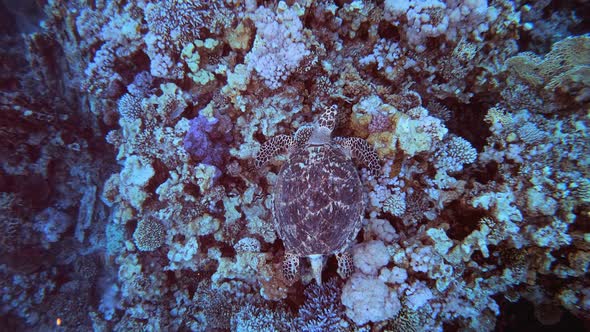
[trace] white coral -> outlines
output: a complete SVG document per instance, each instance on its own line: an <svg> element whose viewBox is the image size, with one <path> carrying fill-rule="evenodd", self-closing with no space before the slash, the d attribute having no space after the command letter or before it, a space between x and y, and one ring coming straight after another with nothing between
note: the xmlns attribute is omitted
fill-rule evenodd
<svg viewBox="0 0 590 332"><path fill-rule="evenodd" d="M150 179L155 175L155 171L150 162L146 159L135 155L131 155L125 160L123 169L120 174L120 185L119 189L122 197L138 210L141 210L142 205L149 195L144 189L147 185Z"/></svg>
<svg viewBox="0 0 590 332"><path fill-rule="evenodd" d="M401 308L401 304L396 293L391 291L383 281L376 277L367 276L360 273L355 273L347 282L343 289L341 300L346 309L346 315L358 325L363 325L369 322L378 322L395 317Z"/></svg>
<svg viewBox="0 0 590 332"><path fill-rule="evenodd" d="M407 271L405 269L395 266L391 269L383 268L380 272L379 278L385 282L390 283L394 283L401 284L405 282L408 277Z"/></svg>
<svg viewBox="0 0 590 332"><path fill-rule="evenodd" d="M409 288L405 290L406 300L405 304L412 310L416 311L430 300L434 298L432 291L428 287L423 281L415 281Z"/></svg>
<svg viewBox="0 0 590 332"><path fill-rule="evenodd" d="M489 30L489 23L494 21L498 15L495 8L489 7L487 1L480 0L468 1L447 1L431 0L427 1L405 0L401 1L393 0L387 0L384 4L384 17L397 25L404 20L404 28L401 32L418 53L427 50L426 42L427 38L442 36L449 41L457 41L464 37L468 37L476 40L482 40L482 34Z"/></svg>
<svg viewBox="0 0 590 332"><path fill-rule="evenodd" d="M410 258L410 265L413 270L417 272L427 272L430 268L433 257L433 251L431 246L423 246L425 247L420 247L413 250L409 248L406 251Z"/></svg>
<svg viewBox="0 0 590 332"><path fill-rule="evenodd" d="M366 274L377 275L378 269L388 264L389 260L389 254L386 247L382 241L369 241L355 246L353 253L353 259L355 267Z"/></svg>
<svg viewBox="0 0 590 332"><path fill-rule="evenodd" d="M283 81L296 69L305 56L311 53L307 50L303 33L303 26L294 8L286 8L285 2L280 2L278 14L265 7L259 7L253 16L254 22L257 29L257 33L252 50L246 56L246 64L250 70L255 70L269 88L274 89L278 88Z"/></svg>
<svg viewBox="0 0 590 332"><path fill-rule="evenodd" d="M176 242L170 245L170 247L167 256L169 260L169 265L165 267L165 270L171 270L190 269L194 271L198 270L197 269L197 262L193 257L197 254L199 245L195 237L190 238L183 244Z"/></svg>
<svg viewBox="0 0 590 332"><path fill-rule="evenodd" d="M556 218L554 218L551 224L540 228L538 228L532 225L527 226L526 230L530 235L532 239L537 245L541 247L558 248L562 246L565 246L570 244L572 240L571 236L567 232L568 228L568 224Z"/></svg>
<svg viewBox="0 0 590 332"><path fill-rule="evenodd" d="M387 219L370 219L369 224L369 234L373 234L376 238L385 242L390 243L395 240L399 238L399 236L394 228Z"/></svg>

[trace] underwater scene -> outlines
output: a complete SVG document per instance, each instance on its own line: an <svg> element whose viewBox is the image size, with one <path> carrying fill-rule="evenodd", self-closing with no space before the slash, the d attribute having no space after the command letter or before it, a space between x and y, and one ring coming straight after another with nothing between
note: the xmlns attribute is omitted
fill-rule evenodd
<svg viewBox="0 0 590 332"><path fill-rule="evenodd" d="M292 0L284 1L240 0L200 1L166 0L1 0L0 13L0 331L302 331L306 332L531 331L590 331L590 1L452 0Z"/></svg>

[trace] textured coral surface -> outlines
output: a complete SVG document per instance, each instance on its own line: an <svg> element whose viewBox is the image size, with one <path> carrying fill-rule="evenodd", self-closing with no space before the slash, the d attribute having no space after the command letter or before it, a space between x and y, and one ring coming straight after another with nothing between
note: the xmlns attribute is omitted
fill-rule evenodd
<svg viewBox="0 0 590 332"><path fill-rule="evenodd" d="M315 1L308 0L270 1L241 0L43 1L1 1L0 11L0 331L588 331L590 327L590 6L588 1L455 0ZM313 281L310 260L299 256L298 278L284 278L282 261L287 249L273 223L274 191L282 164L294 159L292 145L318 139L317 133L306 129L330 106L338 110L333 142L342 146L347 157L357 158L364 206L361 229L346 249L352 271L347 279L340 278L335 256L325 256L321 286ZM311 175L302 180L299 195L321 192ZM328 204L326 196L316 200L302 199L315 209ZM379 156L364 161L357 145ZM323 225L339 225L327 212Z"/></svg>

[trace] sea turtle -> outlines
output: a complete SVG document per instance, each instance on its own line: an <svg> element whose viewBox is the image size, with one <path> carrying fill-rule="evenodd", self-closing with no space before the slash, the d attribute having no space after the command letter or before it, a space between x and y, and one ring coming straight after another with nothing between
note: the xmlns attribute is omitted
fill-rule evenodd
<svg viewBox="0 0 590 332"><path fill-rule="evenodd" d="M318 120L312 125L307 125L299 128L293 137L286 135L278 135L264 143L256 157L256 166L261 167L272 158L286 151L288 156L278 175L273 194L273 219L275 228L285 247L285 257L283 263L283 274L286 280L293 282L297 276L300 257L310 257L313 276L318 284L321 284L321 274L326 256L335 254L338 260L338 274L345 279L352 273L352 259L347 250L351 245L361 227L365 207L364 203L362 183L353 159L365 165L373 173L379 172L380 168L377 154L365 140L353 137L340 137L332 138L331 134L336 125L337 107L333 106L325 109Z"/></svg>

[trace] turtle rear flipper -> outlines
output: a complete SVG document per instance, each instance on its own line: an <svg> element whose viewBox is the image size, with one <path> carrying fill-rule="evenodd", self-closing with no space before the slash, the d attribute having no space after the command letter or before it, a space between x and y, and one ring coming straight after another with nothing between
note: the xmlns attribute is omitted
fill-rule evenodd
<svg viewBox="0 0 590 332"><path fill-rule="evenodd" d="M341 252L343 253L336 254L338 265L337 273L342 277L340 278L346 279L350 277L354 271L353 261L352 257L349 252Z"/></svg>
<svg viewBox="0 0 590 332"><path fill-rule="evenodd" d="M290 283L292 283L296 280L299 270L299 256L290 253L286 253L283 261L282 268L283 277Z"/></svg>

